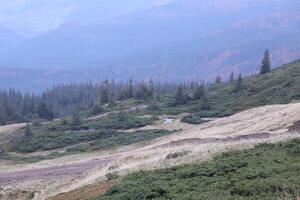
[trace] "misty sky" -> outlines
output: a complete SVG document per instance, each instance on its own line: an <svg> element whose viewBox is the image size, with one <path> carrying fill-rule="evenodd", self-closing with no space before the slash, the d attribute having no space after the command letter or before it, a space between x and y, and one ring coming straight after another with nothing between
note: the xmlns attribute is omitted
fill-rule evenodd
<svg viewBox="0 0 300 200"><path fill-rule="evenodd" d="M134 11L153 7L159 4L164 4L175 0L0 0L0 25L16 32L27 36L31 36L45 32L56 28L65 22L86 23L90 23L111 18L123 14Z"/></svg>

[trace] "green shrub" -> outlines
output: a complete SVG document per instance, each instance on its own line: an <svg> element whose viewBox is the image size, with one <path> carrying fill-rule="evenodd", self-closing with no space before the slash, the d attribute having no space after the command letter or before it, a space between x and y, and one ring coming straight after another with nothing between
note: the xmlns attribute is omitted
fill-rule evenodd
<svg viewBox="0 0 300 200"><path fill-rule="evenodd" d="M209 121L205 120L204 120L200 117L196 115L190 114L192 115L185 116L181 119L181 123L182 122L190 124L198 124L196 125L202 124Z"/></svg>
<svg viewBox="0 0 300 200"><path fill-rule="evenodd" d="M108 181L109 180L110 182L110 180L114 180L119 178L119 174L116 172L112 172L110 173L109 173L105 175Z"/></svg>
<svg viewBox="0 0 300 200"><path fill-rule="evenodd" d="M166 159L176 159L176 158L185 156L191 153L191 151L184 151L180 152L177 152L168 154L166 157Z"/></svg>

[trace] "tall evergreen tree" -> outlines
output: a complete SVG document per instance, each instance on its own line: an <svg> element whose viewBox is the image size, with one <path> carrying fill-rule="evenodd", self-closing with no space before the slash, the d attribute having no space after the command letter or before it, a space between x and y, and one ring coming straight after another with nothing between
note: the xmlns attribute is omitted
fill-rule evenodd
<svg viewBox="0 0 300 200"><path fill-rule="evenodd" d="M262 60L260 71L260 74L265 74L270 72L271 70L271 60L269 50L267 49L264 54L264 56Z"/></svg>
<svg viewBox="0 0 300 200"><path fill-rule="evenodd" d="M179 85L176 92L175 97L175 104L178 105L182 105L186 103L186 97L184 93L184 90L182 85Z"/></svg>
<svg viewBox="0 0 300 200"><path fill-rule="evenodd" d="M229 79L230 82L233 82L234 80L234 72L231 72Z"/></svg>
<svg viewBox="0 0 300 200"><path fill-rule="evenodd" d="M109 93L109 82L110 81L106 80L101 84L100 89L100 93L101 103L109 103L110 96Z"/></svg>
<svg viewBox="0 0 300 200"><path fill-rule="evenodd" d="M134 88L133 81L134 80L130 79L128 84L128 88L127 93L128 98L133 98L134 94Z"/></svg>

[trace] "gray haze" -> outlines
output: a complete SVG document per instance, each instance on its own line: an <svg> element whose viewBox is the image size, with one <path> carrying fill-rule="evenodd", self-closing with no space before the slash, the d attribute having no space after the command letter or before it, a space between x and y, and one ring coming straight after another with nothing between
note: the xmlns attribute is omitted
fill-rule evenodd
<svg viewBox="0 0 300 200"><path fill-rule="evenodd" d="M250 74L257 72L264 49L270 48L274 67L296 59L300 58L300 2L296 0L183 0L46 0L0 0L0 88L15 87L29 91L40 91L52 85L64 82L98 81L105 78L113 78L117 80L140 79L150 79L174 81L201 79L211 80L220 73L224 79L233 71L237 73Z"/></svg>

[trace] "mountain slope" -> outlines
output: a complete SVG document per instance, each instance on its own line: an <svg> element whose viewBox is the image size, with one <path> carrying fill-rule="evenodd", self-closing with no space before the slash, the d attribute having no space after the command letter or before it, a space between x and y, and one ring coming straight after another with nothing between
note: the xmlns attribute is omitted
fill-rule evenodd
<svg viewBox="0 0 300 200"><path fill-rule="evenodd" d="M227 83L223 85L216 85L211 87L209 93L209 98L215 107L220 110L225 110L229 113L234 113L238 111L246 109L263 105L275 104L290 103L290 102L300 100L300 61L296 61L285 65L277 69L273 70L268 74L251 76L244 79L242 85L243 89L235 93L235 87L236 83Z"/></svg>

